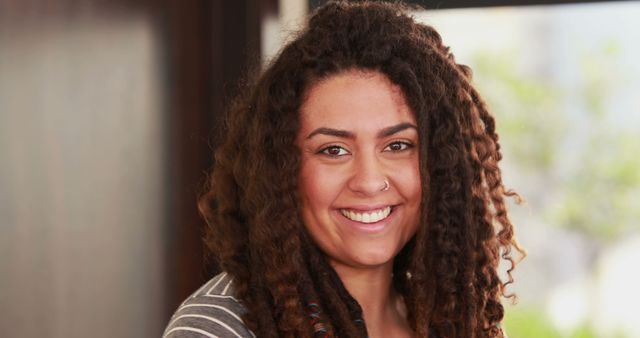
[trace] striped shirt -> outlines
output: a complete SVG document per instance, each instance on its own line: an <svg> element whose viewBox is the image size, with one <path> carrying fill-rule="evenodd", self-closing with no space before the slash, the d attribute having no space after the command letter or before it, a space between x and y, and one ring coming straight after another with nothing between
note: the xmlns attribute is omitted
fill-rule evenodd
<svg viewBox="0 0 640 338"><path fill-rule="evenodd" d="M204 337L235 338L255 338L255 336L244 324L241 317L246 311L243 305L234 297L233 282L230 276L226 273L221 273L213 278L183 302L172 317L164 333L163 338L199 338Z"/></svg>
<svg viewBox="0 0 640 338"><path fill-rule="evenodd" d="M164 333L162 338L200 338L204 337L219 338L256 338L255 334L248 329L244 324L241 317L246 311L243 305L234 296L233 282L230 275L223 272L210 280L181 304L172 317ZM508 338L505 332L503 330L504 338Z"/></svg>

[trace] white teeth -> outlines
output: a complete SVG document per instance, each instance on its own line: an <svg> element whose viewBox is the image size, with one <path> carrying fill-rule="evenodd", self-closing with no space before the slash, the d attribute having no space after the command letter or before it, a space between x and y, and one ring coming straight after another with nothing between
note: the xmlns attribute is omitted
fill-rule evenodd
<svg viewBox="0 0 640 338"><path fill-rule="evenodd" d="M388 217L391 211L391 207L389 206L379 210L373 211L360 213L352 210L348 210L342 209L341 212L344 216L354 221L365 223L374 223L382 220Z"/></svg>

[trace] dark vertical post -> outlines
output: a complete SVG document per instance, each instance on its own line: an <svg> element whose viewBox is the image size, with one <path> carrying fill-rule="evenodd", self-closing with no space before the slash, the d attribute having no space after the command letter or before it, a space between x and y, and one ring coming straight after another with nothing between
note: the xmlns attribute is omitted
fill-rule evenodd
<svg viewBox="0 0 640 338"><path fill-rule="evenodd" d="M209 141L219 122L229 98L235 95L233 88L253 58L259 57L260 27L260 12L257 0L224 1L220 0L165 0L159 22L164 35L168 68L167 89L169 148L170 193L168 205L169 215L167 266L167 278L168 292L167 317L182 300L208 279L213 271L206 271L202 241L205 225L197 210L197 198L202 189L206 173L213 164L212 152L209 146Z"/></svg>

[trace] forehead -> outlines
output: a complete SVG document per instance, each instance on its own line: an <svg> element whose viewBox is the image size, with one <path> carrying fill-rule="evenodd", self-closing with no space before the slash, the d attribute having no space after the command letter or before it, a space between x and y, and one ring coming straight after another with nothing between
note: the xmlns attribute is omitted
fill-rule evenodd
<svg viewBox="0 0 640 338"><path fill-rule="evenodd" d="M383 73L371 71L347 71L322 80L309 88L300 111L301 125L301 132L318 127L338 127L342 129L383 128L394 124L406 122L415 123L415 116L407 104L403 93L400 87L393 83Z"/></svg>

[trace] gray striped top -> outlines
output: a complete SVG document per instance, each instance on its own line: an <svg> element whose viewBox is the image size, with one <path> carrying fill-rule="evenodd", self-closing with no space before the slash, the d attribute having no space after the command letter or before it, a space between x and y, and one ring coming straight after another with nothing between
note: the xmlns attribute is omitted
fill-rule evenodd
<svg viewBox="0 0 640 338"><path fill-rule="evenodd" d="M241 316L246 310L238 299L234 298L233 281L227 273L221 273L213 278L183 302L172 317L162 337L171 338L199 338L203 337L236 338L255 338L254 334L244 325Z"/></svg>

